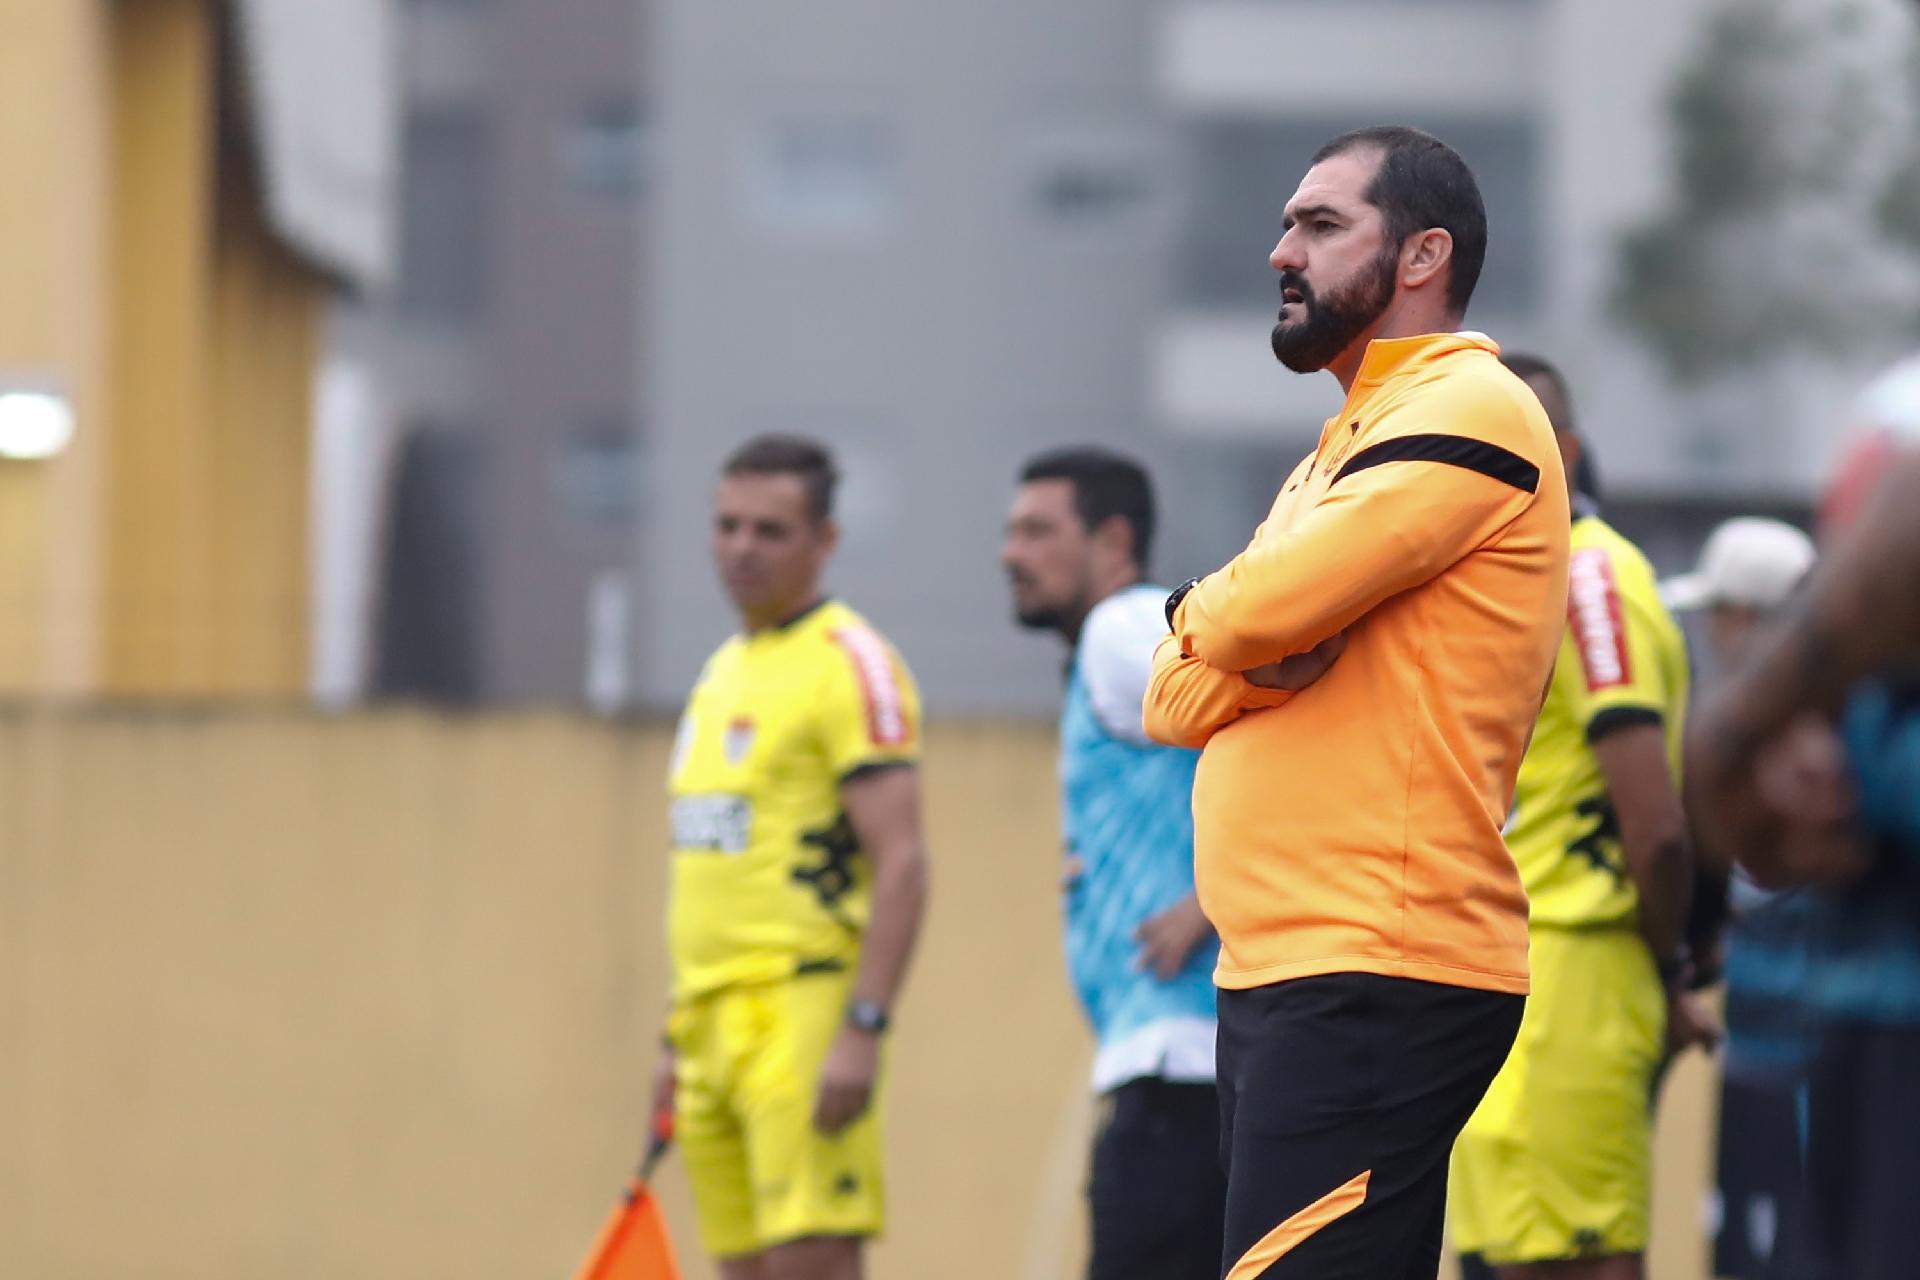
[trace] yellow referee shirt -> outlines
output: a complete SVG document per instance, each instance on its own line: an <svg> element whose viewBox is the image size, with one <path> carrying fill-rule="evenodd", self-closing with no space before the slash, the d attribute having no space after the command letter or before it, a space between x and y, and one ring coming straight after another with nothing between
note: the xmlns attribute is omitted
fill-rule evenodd
<svg viewBox="0 0 1920 1280"><path fill-rule="evenodd" d="M673 849L668 929L676 1000L688 1000L737 983L773 981L813 968L850 968L856 963L870 908L871 872L840 802L840 783L864 769L914 763L920 752L920 707L911 675L891 645L853 610L828 600L785 625L731 638L706 662L682 717L668 771Z"/></svg>
<svg viewBox="0 0 1920 1280"><path fill-rule="evenodd" d="M1676 782L1688 685L1688 662L1684 636L1659 598L1655 574L1643 554L1596 515L1584 514L1573 523L1569 569L1568 626L1542 712L1518 776L1506 840L1529 896L1532 925L1571 927L1635 923L1638 908L1637 893L1626 873L1616 817L1590 743L1612 729L1635 722L1663 725Z"/></svg>

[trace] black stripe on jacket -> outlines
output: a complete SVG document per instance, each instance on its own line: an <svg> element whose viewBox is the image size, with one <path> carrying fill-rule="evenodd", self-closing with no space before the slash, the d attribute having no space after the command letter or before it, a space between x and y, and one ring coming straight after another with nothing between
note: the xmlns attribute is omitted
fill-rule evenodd
<svg viewBox="0 0 1920 1280"><path fill-rule="evenodd" d="M1475 471L1528 493L1537 492L1540 475L1539 468L1513 452L1486 441L1452 435L1428 433L1396 437L1365 448L1349 458L1330 483L1336 484L1352 473L1392 462L1409 461L1437 462Z"/></svg>

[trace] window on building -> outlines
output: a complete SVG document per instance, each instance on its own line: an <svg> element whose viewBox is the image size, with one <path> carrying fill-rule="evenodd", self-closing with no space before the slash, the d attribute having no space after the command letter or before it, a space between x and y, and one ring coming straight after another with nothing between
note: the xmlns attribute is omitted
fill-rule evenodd
<svg viewBox="0 0 1920 1280"><path fill-rule="evenodd" d="M1121 225L1147 207L1156 189L1152 155L1138 140L1109 133L1069 131L1042 135L1032 145L1028 187L1034 208L1047 223L1069 230L1095 230Z"/></svg>
<svg viewBox="0 0 1920 1280"><path fill-rule="evenodd" d="M747 206L753 221L777 234L807 236L873 235L885 231L893 220L899 196L898 155L892 128L883 117L869 114L800 115L773 122L754 143L749 158L746 177Z"/></svg>
<svg viewBox="0 0 1920 1280"><path fill-rule="evenodd" d="M1205 119L1192 124L1187 152L1190 169L1179 279L1180 299L1190 307L1266 307L1277 298L1274 274L1265 262L1281 232L1281 213L1318 147L1355 124L1341 120L1261 119ZM1541 230L1539 201L1542 161L1536 129L1526 120L1478 119L1416 122L1458 150L1476 174L1489 215L1489 250L1473 300L1476 314L1530 315L1538 306L1541 288Z"/></svg>
<svg viewBox="0 0 1920 1280"><path fill-rule="evenodd" d="M596 102L579 112L565 128L560 147L561 165L574 187L612 199L630 199L641 190L646 178L648 137L640 110L633 101Z"/></svg>
<svg viewBox="0 0 1920 1280"><path fill-rule="evenodd" d="M489 118L473 109L432 107L415 109L405 123L402 158L399 303L404 313L422 319L451 322L466 321L484 308L488 296L493 136Z"/></svg>
<svg viewBox="0 0 1920 1280"><path fill-rule="evenodd" d="M458 424L418 421L407 428L389 498L375 648L375 689L377 696L454 703L473 703L483 694L479 628L484 576L482 558L484 455L477 433Z"/></svg>
<svg viewBox="0 0 1920 1280"><path fill-rule="evenodd" d="M552 479L556 501L573 520L585 524L625 523L633 519L639 500L640 458L635 432L627 421L609 415L582 423L561 439L552 462Z"/></svg>

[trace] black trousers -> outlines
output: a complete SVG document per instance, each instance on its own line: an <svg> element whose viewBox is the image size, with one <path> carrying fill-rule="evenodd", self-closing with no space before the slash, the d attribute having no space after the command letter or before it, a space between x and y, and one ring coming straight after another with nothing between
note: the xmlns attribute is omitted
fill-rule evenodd
<svg viewBox="0 0 1920 1280"><path fill-rule="evenodd" d="M1219 1163L1219 1115L1216 1088L1210 1083L1172 1083L1154 1076L1127 1082L1105 1095L1103 1121L1093 1148L1089 1194L1093 1241L1087 1280L1213 1280L1222 1249L1225 1182Z"/></svg>
<svg viewBox="0 0 1920 1280"><path fill-rule="evenodd" d="M1721 1211L1713 1249L1713 1274L1731 1280L1806 1280L1819 1272L1808 1242L1808 1201L1797 1087L1791 1081L1756 1081L1729 1075L1722 1083L1715 1180Z"/></svg>
<svg viewBox="0 0 1920 1280"><path fill-rule="evenodd" d="M1218 1052L1222 1155L1228 1177L1225 1249L1219 1274L1233 1280L1433 1280L1439 1270L1450 1148L1514 1044L1525 998L1405 979L1344 972L1220 994Z"/></svg>
<svg viewBox="0 0 1920 1280"><path fill-rule="evenodd" d="M1816 1247L1826 1265L1820 1280L1911 1280L1920 1270L1915 1245L1915 1212L1920 1185L1920 1028L1840 1022L1824 1027L1808 1094L1807 1163Z"/></svg>

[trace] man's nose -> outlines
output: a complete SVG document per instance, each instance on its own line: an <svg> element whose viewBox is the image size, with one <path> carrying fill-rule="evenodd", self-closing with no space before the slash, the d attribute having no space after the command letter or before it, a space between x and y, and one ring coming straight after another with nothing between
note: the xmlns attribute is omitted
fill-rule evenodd
<svg viewBox="0 0 1920 1280"><path fill-rule="evenodd" d="M1304 254L1301 250L1299 237L1295 233L1295 229L1290 228L1284 233L1271 252L1269 259L1270 265L1277 271L1303 271L1306 264Z"/></svg>

